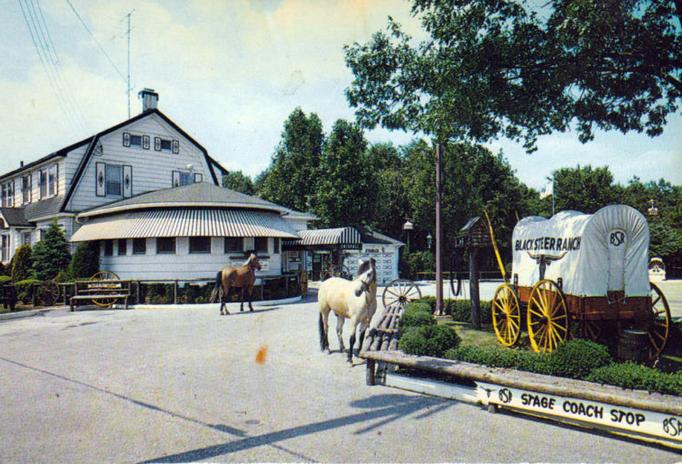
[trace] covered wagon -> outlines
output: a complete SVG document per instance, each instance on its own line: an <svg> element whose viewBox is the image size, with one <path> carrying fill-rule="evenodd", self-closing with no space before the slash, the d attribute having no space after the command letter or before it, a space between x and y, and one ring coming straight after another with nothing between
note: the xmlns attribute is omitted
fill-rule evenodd
<svg viewBox="0 0 682 464"><path fill-rule="evenodd" d="M624 205L611 205L589 215L574 211L563 211L549 219L535 216L522 219L514 228L512 239L513 260L511 280L497 288L493 301L493 325L498 339L503 345L512 346L518 342L522 325L527 327L531 348L536 351L553 351L559 343L573 335L596 340L607 327L613 336L619 336L625 330L637 330L645 333L648 341L648 358L658 358L667 341L670 322L670 313L667 301L659 288L649 282L648 267L649 229L645 217L635 209Z"/></svg>

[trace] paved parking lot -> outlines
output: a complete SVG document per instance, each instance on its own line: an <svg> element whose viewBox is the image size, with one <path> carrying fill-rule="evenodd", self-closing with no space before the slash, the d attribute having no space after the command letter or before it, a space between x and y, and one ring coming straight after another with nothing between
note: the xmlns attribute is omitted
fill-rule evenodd
<svg viewBox="0 0 682 464"><path fill-rule="evenodd" d="M680 457L671 451L600 434L506 414L491 414L476 406L417 395L380 386L366 387L364 366L349 367L343 355L319 353L316 303L312 300L298 304L258 308L256 312L220 317L215 305L177 309L68 312L60 309L39 317L0 322L0 462L43 462L238 461L371 461L375 462L494 461L676 462ZM268 350L263 364L256 363L256 352Z"/></svg>

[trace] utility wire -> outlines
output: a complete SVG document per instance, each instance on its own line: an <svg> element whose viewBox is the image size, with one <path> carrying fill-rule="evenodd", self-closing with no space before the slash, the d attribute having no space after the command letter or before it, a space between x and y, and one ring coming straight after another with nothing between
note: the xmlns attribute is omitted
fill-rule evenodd
<svg viewBox="0 0 682 464"><path fill-rule="evenodd" d="M64 76L62 64L51 36L48 25L39 2L39 0L33 0L35 5L31 4L31 0L24 0L30 8L42 34L43 44L45 45L44 49L51 60L51 65L60 87L64 94L65 98L70 110L74 113L76 121L82 130L86 130L85 119L75 98L70 90L70 86L68 85Z"/></svg>
<svg viewBox="0 0 682 464"><path fill-rule="evenodd" d="M66 0L67 3L80 22L84 28L88 33L96 44L101 52L107 59L111 65L124 82L127 84L127 79L124 73L123 74L113 61L100 43L96 38L70 0Z"/></svg>
<svg viewBox="0 0 682 464"><path fill-rule="evenodd" d="M44 55L45 50L39 43L39 39L37 35L38 30L34 30L35 23L28 10L28 5L19 0L19 3L22 11L22 15L29 31L32 42L37 53L42 66L46 74L48 81L54 92L57 98L57 102L70 124L72 129L77 133L77 123L72 113L67 108L63 94L57 83L52 69L48 63L48 57Z"/></svg>

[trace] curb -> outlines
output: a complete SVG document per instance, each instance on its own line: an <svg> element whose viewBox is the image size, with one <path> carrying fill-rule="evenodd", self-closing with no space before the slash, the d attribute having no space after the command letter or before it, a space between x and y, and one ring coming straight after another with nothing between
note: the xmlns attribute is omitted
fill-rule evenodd
<svg viewBox="0 0 682 464"><path fill-rule="evenodd" d="M0 321L17 319L31 317L41 315L51 310L49 309L39 309L37 310L29 310L23 311L11 312L0 314Z"/></svg>

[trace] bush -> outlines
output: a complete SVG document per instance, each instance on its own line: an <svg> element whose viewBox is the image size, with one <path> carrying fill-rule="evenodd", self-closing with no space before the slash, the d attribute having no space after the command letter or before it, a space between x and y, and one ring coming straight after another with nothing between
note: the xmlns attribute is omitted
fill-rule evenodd
<svg viewBox="0 0 682 464"><path fill-rule="evenodd" d="M432 325L436 325L436 321L433 317L431 313L419 310L415 311L406 311L400 319L399 324L400 329L401 333L403 333L410 328L417 327Z"/></svg>
<svg viewBox="0 0 682 464"><path fill-rule="evenodd" d="M655 369L635 364L631 362L613 363L607 366L595 369L587 375L586 380L599 383L619 386L625 388L645 390L667 394L682 395L682 372L673 373L664 373Z"/></svg>
<svg viewBox="0 0 682 464"><path fill-rule="evenodd" d="M85 242L79 244L72 257L68 267L68 273L71 278L76 279L90 278L99 271L100 260L100 251L99 242Z"/></svg>
<svg viewBox="0 0 682 464"><path fill-rule="evenodd" d="M32 303L33 292L34 290L34 286L41 283L41 281L37 279L30 278L19 281L16 281L15 284L17 295L17 299L21 301L24 304L28 304Z"/></svg>
<svg viewBox="0 0 682 464"><path fill-rule="evenodd" d="M32 277L32 250L30 245L24 244L17 248L17 249L12 260L12 269L11 274L12 280L16 283L28 279Z"/></svg>
<svg viewBox="0 0 682 464"><path fill-rule="evenodd" d="M43 239L36 244L33 250L33 270L36 277L41 280L52 280L61 271L67 268L71 260L71 256L69 250L69 245L65 237L64 232L55 219L46 230Z"/></svg>
<svg viewBox="0 0 682 464"><path fill-rule="evenodd" d="M471 322L471 300L448 300L448 308L452 316L454 321L463 322ZM490 301L480 301L480 316L481 322L487 324L492 322L491 310L492 305Z"/></svg>
<svg viewBox="0 0 682 464"><path fill-rule="evenodd" d="M399 349L408 354L438 357L442 357L446 351L457 347L461 341L458 335L447 326L439 325L425 325L420 327L411 327L406 332L402 333L399 342Z"/></svg>
<svg viewBox="0 0 682 464"><path fill-rule="evenodd" d="M10 283L11 283L11 277L6 275L0 275L0 286L2 285L6 285Z"/></svg>
<svg viewBox="0 0 682 464"><path fill-rule="evenodd" d="M491 367L511 368L544 374L549 374L550 369L548 363L549 355L545 354L499 347L500 346L483 346L481 347L468 345L451 350L445 353L445 358L456 360L485 365Z"/></svg>
<svg viewBox="0 0 682 464"><path fill-rule="evenodd" d="M0 276L7 276L9 271L8 270L6 266L1 262L0 263Z"/></svg>
<svg viewBox="0 0 682 464"><path fill-rule="evenodd" d="M434 255L429 251L417 251L409 253L406 257L406 260L408 271L411 276L416 276L418 272L434 272L435 266Z"/></svg>
<svg viewBox="0 0 682 464"><path fill-rule="evenodd" d="M425 302L418 300L408 303L405 308L405 313L418 311L425 312L432 315L433 311L432 306Z"/></svg>
<svg viewBox="0 0 682 464"><path fill-rule="evenodd" d="M556 350L551 353L548 358L548 365L551 375L573 378L585 378L592 370L606 366L613 362L613 360L606 346L587 340L579 339L560 343Z"/></svg>

